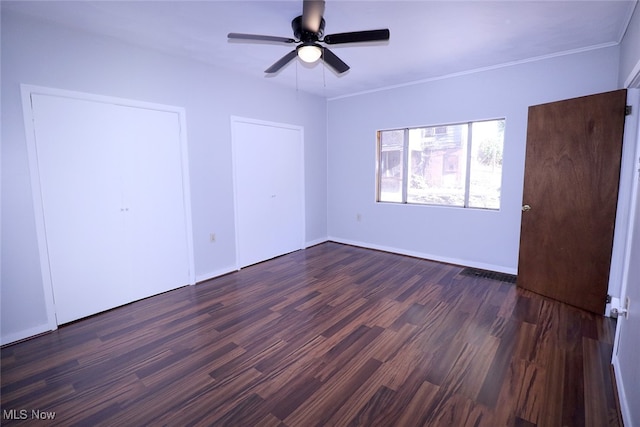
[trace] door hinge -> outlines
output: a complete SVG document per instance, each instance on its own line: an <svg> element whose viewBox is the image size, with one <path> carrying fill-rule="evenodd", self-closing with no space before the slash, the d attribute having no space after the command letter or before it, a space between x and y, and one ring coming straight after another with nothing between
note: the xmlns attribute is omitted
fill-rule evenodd
<svg viewBox="0 0 640 427"><path fill-rule="evenodd" d="M628 116L632 114L632 107L631 105L627 105L625 108L625 116Z"/></svg>
<svg viewBox="0 0 640 427"><path fill-rule="evenodd" d="M611 295L607 295L606 298L606 303L608 304L612 302L612 297Z"/></svg>

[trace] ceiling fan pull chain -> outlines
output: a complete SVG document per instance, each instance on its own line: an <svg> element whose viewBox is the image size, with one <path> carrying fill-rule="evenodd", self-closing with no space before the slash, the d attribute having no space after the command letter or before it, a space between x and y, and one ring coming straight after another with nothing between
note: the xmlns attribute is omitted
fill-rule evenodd
<svg viewBox="0 0 640 427"><path fill-rule="evenodd" d="M324 56L324 49L322 52L322 57L323 65L322 69L323 79L323 86L325 90L325 96L326 94L326 73L325 75L326 69L326 64Z"/></svg>

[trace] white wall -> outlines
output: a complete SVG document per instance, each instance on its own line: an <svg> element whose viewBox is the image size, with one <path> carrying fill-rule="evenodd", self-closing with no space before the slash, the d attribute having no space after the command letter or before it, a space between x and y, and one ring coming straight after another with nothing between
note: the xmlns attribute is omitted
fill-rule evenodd
<svg viewBox="0 0 640 427"><path fill-rule="evenodd" d="M619 82L621 87L628 87L630 80L640 72L640 6L636 3L635 9L620 46L621 52L620 57Z"/></svg>
<svg viewBox="0 0 640 427"><path fill-rule="evenodd" d="M517 269L528 106L617 89L619 50L616 46L416 84L331 100L328 104L328 196L328 232L331 239L466 265L512 273ZM506 117L501 211L489 211L455 208L375 203L376 130L402 127L452 123ZM361 214L361 221L356 220L356 214Z"/></svg>
<svg viewBox="0 0 640 427"><path fill-rule="evenodd" d="M81 33L3 11L1 33L2 97L2 231L0 324L2 344L40 332L47 323L38 253L19 85L23 83L179 106L186 109L194 235L196 278L201 280L232 270L235 264L235 249L230 121L232 115L303 126L305 131L306 241L316 241L326 238L326 100L283 88L272 81L244 78L208 65L126 45L112 39ZM210 232L216 232L216 243L209 243Z"/></svg>

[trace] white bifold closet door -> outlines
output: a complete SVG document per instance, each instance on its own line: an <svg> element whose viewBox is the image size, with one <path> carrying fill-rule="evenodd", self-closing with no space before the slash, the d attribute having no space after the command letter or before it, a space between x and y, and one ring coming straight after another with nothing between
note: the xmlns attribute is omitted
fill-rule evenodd
<svg viewBox="0 0 640 427"><path fill-rule="evenodd" d="M302 129L297 127L233 118L232 123L236 213L237 253L238 264L240 268L300 249L304 248L304 182Z"/></svg>
<svg viewBox="0 0 640 427"><path fill-rule="evenodd" d="M190 280L190 265L180 137L180 121L177 113L97 101L32 93L31 100L46 242L57 323L61 324L188 284Z"/></svg>

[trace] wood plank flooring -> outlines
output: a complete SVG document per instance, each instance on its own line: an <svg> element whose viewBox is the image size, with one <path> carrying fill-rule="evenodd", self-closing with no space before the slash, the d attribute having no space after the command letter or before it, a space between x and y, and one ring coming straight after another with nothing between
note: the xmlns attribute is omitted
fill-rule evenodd
<svg viewBox="0 0 640 427"><path fill-rule="evenodd" d="M1 396L3 425L31 424L37 416L50 418L37 425L112 425L357 426L619 426L610 365L615 322L525 291L505 282L459 275L460 267L328 242L302 251L295 252L195 286L185 287L67 325L52 333L1 349Z"/></svg>

